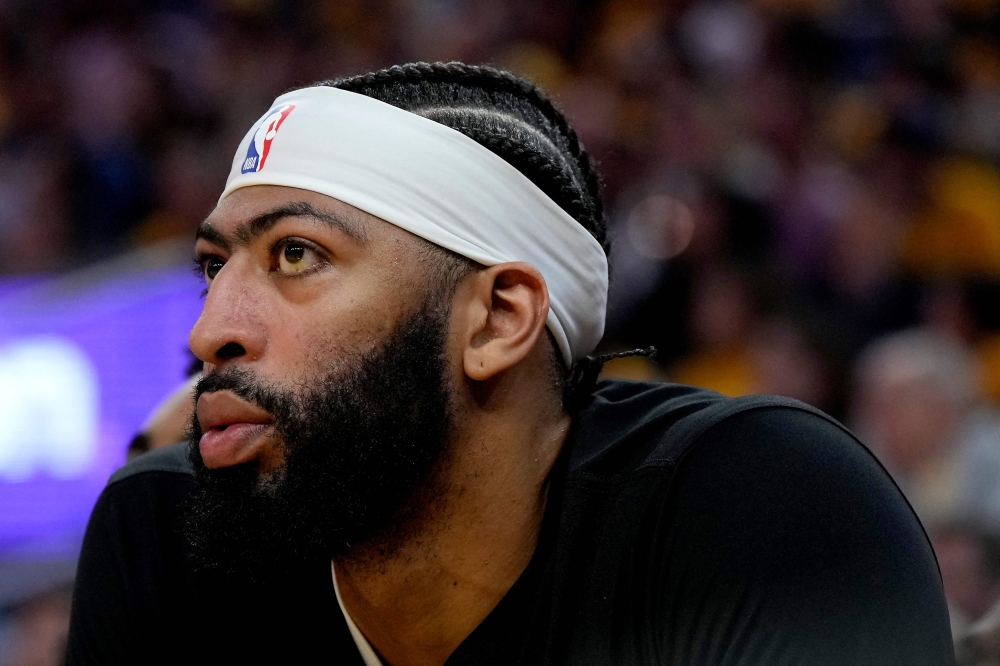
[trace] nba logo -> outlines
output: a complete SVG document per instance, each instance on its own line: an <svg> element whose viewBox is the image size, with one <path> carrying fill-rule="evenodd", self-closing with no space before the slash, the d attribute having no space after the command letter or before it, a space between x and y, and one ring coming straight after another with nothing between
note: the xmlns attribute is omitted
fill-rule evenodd
<svg viewBox="0 0 1000 666"><path fill-rule="evenodd" d="M241 174L260 171L263 167L268 155L272 141L281 125L293 109L295 105L285 105L268 113L257 129L248 147L248 152L242 165Z"/></svg>

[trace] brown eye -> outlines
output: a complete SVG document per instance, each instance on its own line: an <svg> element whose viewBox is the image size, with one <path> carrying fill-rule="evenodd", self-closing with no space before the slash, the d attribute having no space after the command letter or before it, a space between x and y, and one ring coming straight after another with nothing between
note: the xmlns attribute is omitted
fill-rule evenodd
<svg viewBox="0 0 1000 666"><path fill-rule="evenodd" d="M204 275L207 281L213 280L224 265L224 261L217 258L210 258L204 261L203 268Z"/></svg>
<svg viewBox="0 0 1000 666"><path fill-rule="evenodd" d="M295 264L303 260L305 253L305 248L298 245L289 245L284 248L284 258L291 264Z"/></svg>
<svg viewBox="0 0 1000 666"><path fill-rule="evenodd" d="M321 261L314 251L303 244L292 241L287 243L279 250L278 257L278 267L281 272L293 274L302 272L314 266Z"/></svg>

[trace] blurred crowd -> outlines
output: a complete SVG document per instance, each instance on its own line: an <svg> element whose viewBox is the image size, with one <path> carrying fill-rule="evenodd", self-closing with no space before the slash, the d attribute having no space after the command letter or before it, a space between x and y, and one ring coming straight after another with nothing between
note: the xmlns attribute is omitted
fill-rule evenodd
<svg viewBox="0 0 1000 666"><path fill-rule="evenodd" d="M914 505L935 543L960 643L996 614L1000 584L1000 0L354 0L3 0L0 4L0 276L67 269L169 238L190 237L221 191L236 144L275 96L291 87L407 61L460 60L498 65L526 75L549 90L571 119L604 175L612 239L612 289L606 349L656 345L656 359L629 358L613 362L607 372L634 378L664 378L706 386L731 395L766 392L792 396L821 407L847 422L876 452Z"/></svg>

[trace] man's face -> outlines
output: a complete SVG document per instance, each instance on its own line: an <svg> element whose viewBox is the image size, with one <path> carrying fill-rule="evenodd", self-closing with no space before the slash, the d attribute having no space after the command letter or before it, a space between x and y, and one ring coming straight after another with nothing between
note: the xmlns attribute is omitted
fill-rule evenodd
<svg viewBox="0 0 1000 666"><path fill-rule="evenodd" d="M207 219L196 245L196 258L201 262L209 283L204 308L189 337L192 350L206 363L205 372L234 366L253 373L258 379L291 387L313 379L360 354L373 350L426 298L428 269L421 259L420 241L406 232L329 197L293 188L261 186L239 189L225 199ZM235 402L227 395L201 397L197 413L206 431L215 430L221 434L200 444L206 466L214 469L253 461L263 472L281 464L281 445L267 428L252 427L268 420L267 415Z"/></svg>
<svg viewBox="0 0 1000 666"><path fill-rule="evenodd" d="M432 472L444 460L451 421L448 352L449 294L436 283L422 242L405 232L322 195L281 187L251 187L236 191L217 208L203 225L195 252L210 282L203 313L191 333L191 347L206 363L206 375L197 388L197 410L192 425L192 454L199 490L189 516L188 532L200 560L208 566L257 573L280 564L291 551L305 557L341 556L360 543L380 538L383 550L401 516L433 501Z"/></svg>

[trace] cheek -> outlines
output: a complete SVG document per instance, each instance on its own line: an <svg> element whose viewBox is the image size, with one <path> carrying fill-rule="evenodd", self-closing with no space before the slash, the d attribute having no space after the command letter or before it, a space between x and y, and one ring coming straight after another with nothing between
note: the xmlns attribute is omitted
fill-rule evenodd
<svg viewBox="0 0 1000 666"><path fill-rule="evenodd" d="M324 297L312 300L307 304L286 304L272 329L269 344L276 375L290 382L336 373L342 367L380 344L390 333L399 319L396 304L386 296L351 294L340 291L329 293Z"/></svg>
<svg viewBox="0 0 1000 666"><path fill-rule="evenodd" d="M271 374L291 384L310 379L336 369L340 362L352 355L352 350L357 349L359 342L366 337L360 321L349 312L329 312L313 309L306 312L286 312L272 331L269 343Z"/></svg>
<svg viewBox="0 0 1000 666"><path fill-rule="evenodd" d="M417 278L417 261L405 252L405 246L389 242L363 261L336 263L326 272L303 279L276 282L277 294L276 321L271 323L272 332L270 344L276 366L273 370L291 381L336 372L339 366L378 346L421 300L423 281Z"/></svg>

